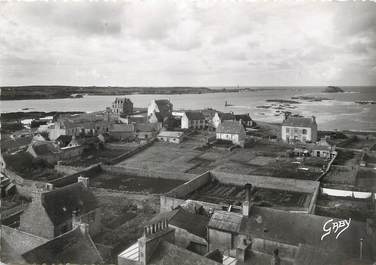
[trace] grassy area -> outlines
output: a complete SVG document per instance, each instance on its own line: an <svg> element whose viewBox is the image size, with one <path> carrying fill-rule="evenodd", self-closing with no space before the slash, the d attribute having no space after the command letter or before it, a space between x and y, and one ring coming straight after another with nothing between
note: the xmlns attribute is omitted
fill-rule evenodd
<svg viewBox="0 0 376 265"><path fill-rule="evenodd" d="M356 165L358 164L360 159L361 153L353 151L339 149L338 152L338 154L333 164L336 165Z"/></svg>
<svg viewBox="0 0 376 265"><path fill-rule="evenodd" d="M375 170L371 169L359 169L359 170L356 177L356 185L359 187L365 188L365 189L376 192L376 174Z"/></svg>
<svg viewBox="0 0 376 265"><path fill-rule="evenodd" d="M325 183L336 184L355 185L356 179L356 169L355 167L337 166L333 165L335 166L332 166L330 171L326 174L322 181Z"/></svg>

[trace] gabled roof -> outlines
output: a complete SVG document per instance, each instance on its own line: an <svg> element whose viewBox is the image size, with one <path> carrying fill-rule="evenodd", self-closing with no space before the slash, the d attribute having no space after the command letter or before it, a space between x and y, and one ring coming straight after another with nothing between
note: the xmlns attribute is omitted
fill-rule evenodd
<svg viewBox="0 0 376 265"><path fill-rule="evenodd" d="M165 117L169 116L171 111L172 111L172 104L169 100L165 99L158 99L160 100L155 100L155 102L158 107L160 115L164 118Z"/></svg>
<svg viewBox="0 0 376 265"><path fill-rule="evenodd" d="M226 120L219 124L219 125L216 130L217 134L218 133L237 134L244 133L244 127L238 121Z"/></svg>
<svg viewBox="0 0 376 265"><path fill-rule="evenodd" d="M217 112L219 117L222 120L220 121L229 120L235 120L235 117L233 113L229 113Z"/></svg>
<svg viewBox="0 0 376 265"><path fill-rule="evenodd" d="M97 201L95 197L90 190L85 187L82 183L78 182L51 191L42 193L42 204L44 207L47 214L54 225L58 225L72 218L72 212L77 211L81 214L86 213L97 208L98 206Z"/></svg>
<svg viewBox="0 0 376 265"><path fill-rule="evenodd" d="M33 263L40 264L44 263L49 264L64 264L68 263L79 264L99 264L103 263L103 260L89 235L81 231L80 227L78 227L65 233L23 254L23 258L29 263Z"/></svg>
<svg viewBox="0 0 376 265"><path fill-rule="evenodd" d="M312 118L299 117L289 116L288 118L283 121L282 126L302 127L312 127L317 126L316 121Z"/></svg>
<svg viewBox="0 0 376 265"><path fill-rule="evenodd" d="M215 211L211 218L209 223L207 227L212 228L219 230L230 232L236 232L236 233L240 232L243 216L242 214L230 212L220 211Z"/></svg>
<svg viewBox="0 0 376 265"><path fill-rule="evenodd" d="M236 120L240 120L240 119L245 122L252 121L252 119L248 113L244 114L236 114L235 117Z"/></svg>
<svg viewBox="0 0 376 265"><path fill-rule="evenodd" d="M72 136L68 135L61 135L54 141L58 142L62 142L64 146L68 145L72 139Z"/></svg>
<svg viewBox="0 0 376 265"><path fill-rule="evenodd" d="M180 247L170 243L166 241L162 241L155 250L148 264L153 265L193 265L191 264L200 265L217 265L221 264L212 260Z"/></svg>
<svg viewBox="0 0 376 265"><path fill-rule="evenodd" d="M207 233L206 234L207 229L206 228L209 222L209 217L202 215L197 214L193 214L179 207L178 209L173 210L169 212L162 213L154 217L150 222L151 224L163 220L167 219L170 224L183 229L193 234L206 239Z"/></svg>
<svg viewBox="0 0 376 265"><path fill-rule="evenodd" d="M201 112L197 111L189 111L185 112L186 115L189 120L205 120L205 116Z"/></svg>

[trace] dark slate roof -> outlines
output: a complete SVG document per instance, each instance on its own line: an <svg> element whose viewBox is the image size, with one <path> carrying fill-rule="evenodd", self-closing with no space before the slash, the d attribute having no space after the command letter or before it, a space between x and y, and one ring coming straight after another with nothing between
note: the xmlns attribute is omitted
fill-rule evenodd
<svg viewBox="0 0 376 265"><path fill-rule="evenodd" d="M59 151L52 142L36 141L31 144L36 154L40 156L51 155L58 153Z"/></svg>
<svg viewBox="0 0 376 265"><path fill-rule="evenodd" d="M97 208L98 206L96 198L90 190L84 187L83 183L77 182L48 192L42 193L42 203L45 209L47 214L52 222L56 225L58 225L72 218L72 212L77 211L82 214L88 212Z"/></svg>
<svg viewBox="0 0 376 265"><path fill-rule="evenodd" d="M205 116L201 112L197 111L189 111L185 112L186 115L189 120L205 120Z"/></svg>
<svg viewBox="0 0 376 265"><path fill-rule="evenodd" d="M207 226L209 222L209 217L201 215L195 214L190 213L182 208L178 208L169 212L162 213L154 217L149 223L155 223L158 221L166 219L168 220L170 224L183 229L193 234L206 239L207 235Z"/></svg>
<svg viewBox="0 0 376 265"><path fill-rule="evenodd" d="M213 228L217 230L219 230L231 232L236 232L236 233L240 232L241 225L243 217L243 215L238 213L229 212L223 211L216 211L212 216L208 225L208 227Z"/></svg>
<svg viewBox="0 0 376 265"><path fill-rule="evenodd" d="M222 121L227 120L234 120L235 118L234 114L232 113L228 113L218 112L218 115Z"/></svg>
<svg viewBox="0 0 376 265"><path fill-rule="evenodd" d="M135 127L136 132L152 132L157 130L155 124L147 123L137 123L134 125Z"/></svg>
<svg viewBox="0 0 376 265"><path fill-rule="evenodd" d="M120 98L122 97L117 97L116 99L115 97L114 103L119 103L117 102L122 103L128 102L126 103L132 103L130 99L125 97Z"/></svg>
<svg viewBox="0 0 376 265"><path fill-rule="evenodd" d="M302 127L312 127L318 124L311 118L299 117L289 116L288 118L283 121L282 126Z"/></svg>
<svg viewBox="0 0 376 265"><path fill-rule="evenodd" d="M238 121L226 120L222 122L221 122L217 128L215 132L219 133L238 134L244 132L244 127Z"/></svg>
<svg viewBox="0 0 376 265"><path fill-rule="evenodd" d="M134 132L135 128L134 130L134 125L132 124L113 124L109 131L112 132Z"/></svg>
<svg viewBox="0 0 376 265"><path fill-rule="evenodd" d="M337 240L336 234L332 233L322 240L323 230L323 225L332 218L334 222L339 221L339 219L308 214L296 213L292 213L265 207L257 207L255 206L251 208L251 216L242 218L240 233L250 235L254 237L260 237L269 240L281 242L294 245L302 244L306 244L316 248L327 249L350 256L358 256L360 239L364 238L363 245L365 250L364 255L369 254L368 250L372 245L372 238L367 235L365 223L352 220L348 229L343 232Z"/></svg>
<svg viewBox="0 0 376 265"><path fill-rule="evenodd" d="M160 100L155 100L156 105L157 104L159 111L160 114L163 118L169 116L170 112L171 110L172 112L172 104L169 100L165 99L158 99ZM159 118L158 119L159 121Z"/></svg>
<svg viewBox="0 0 376 265"><path fill-rule="evenodd" d="M217 265L221 264L214 261L205 257L170 243L166 241L162 241L155 250L148 264L153 265L193 265L191 264L200 265Z"/></svg>
<svg viewBox="0 0 376 265"><path fill-rule="evenodd" d="M64 146L68 145L70 142L72 138L72 136L68 135L61 135L54 141L57 141L62 142Z"/></svg>
<svg viewBox="0 0 376 265"><path fill-rule="evenodd" d="M235 119L237 120L241 120L240 119L245 122L252 121L252 119L249 114L237 114L236 116L235 114Z"/></svg>
<svg viewBox="0 0 376 265"><path fill-rule="evenodd" d="M22 255L26 262L40 264L44 263L49 264L64 264L68 263L79 264L99 264L103 263L103 260L89 235L84 234L78 227L65 233L27 252Z"/></svg>

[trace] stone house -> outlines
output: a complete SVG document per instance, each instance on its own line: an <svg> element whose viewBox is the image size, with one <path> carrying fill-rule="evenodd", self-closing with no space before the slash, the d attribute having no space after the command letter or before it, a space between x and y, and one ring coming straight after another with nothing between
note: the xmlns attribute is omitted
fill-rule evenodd
<svg viewBox="0 0 376 265"><path fill-rule="evenodd" d="M216 112L213 118L213 124L214 128L216 128L224 121L234 121L235 119L235 115L232 113L230 113Z"/></svg>
<svg viewBox="0 0 376 265"><path fill-rule="evenodd" d="M115 115L120 116L127 116L132 114L133 112L133 105L132 101L128 98L124 97L123 98L117 97L112 104L112 111Z"/></svg>
<svg viewBox="0 0 376 265"><path fill-rule="evenodd" d="M247 114L236 114L235 117L236 121L241 121L242 124L246 130L249 128L253 127L255 124L255 123L250 116L249 113L245 113Z"/></svg>
<svg viewBox="0 0 376 265"><path fill-rule="evenodd" d="M173 109L173 105L169 100L165 99L161 99L157 100L152 100L148 107L147 118L148 116L148 121L151 123L159 122L163 122L165 118L170 117L172 114Z"/></svg>
<svg viewBox="0 0 376 265"><path fill-rule="evenodd" d="M219 140L223 140L232 142L232 143L237 145L244 146L246 133L244 128L241 122L231 120L227 120L220 123L216 130L216 139Z"/></svg>
<svg viewBox="0 0 376 265"><path fill-rule="evenodd" d="M51 184L47 184L47 190L34 192L32 196L32 201L20 216L20 230L38 236L49 239L54 238L72 229L74 223L81 222L86 222L89 226L90 235L94 235L100 232L100 214L98 204L96 198L88 188L88 178L79 177L77 182L54 190Z"/></svg>
<svg viewBox="0 0 376 265"><path fill-rule="evenodd" d="M315 116L310 117L312 118L300 117L293 116L286 114L283 122L282 123L281 136L283 141L290 142L317 142L317 134L318 130Z"/></svg>
<svg viewBox="0 0 376 265"><path fill-rule="evenodd" d="M175 131L162 131L158 134L157 139L160 141L166 142L179 144L180 143L183 141L184 134L183 132Z"/></svg>
<svg viewBox="0 0 376 265"><path fill-rule="evenodd" d="M184 129L204 129L207 127L206 122L205 116L200 112L198 111L187 111L185 112L184 112L181 118L181 128Z"/></svg>
<svg viewBox="0 0 376 265"><path fill-rule="evenodd" d="M134 139L135 137L135 126L132 124L113 124L109 130L109 133L110 137L116 140L126 140L130 141Z"/></svg>

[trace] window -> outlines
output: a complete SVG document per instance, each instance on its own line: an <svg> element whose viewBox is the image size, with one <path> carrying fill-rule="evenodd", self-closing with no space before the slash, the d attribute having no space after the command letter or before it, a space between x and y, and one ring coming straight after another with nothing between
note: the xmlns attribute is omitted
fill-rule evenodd
<svg viewBox="0 0 376 265"><path fill-rule="evenodd" d="M303 129L302 132L304 135L307 134L307 130L305 129Z"/></svg>
<svg viewBox="0 0 376 265"><path fill-rule="evenodd" d="M286 133L290 133L290 128L286 128Z"/></svg>

